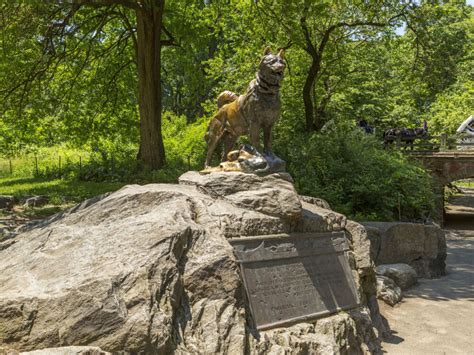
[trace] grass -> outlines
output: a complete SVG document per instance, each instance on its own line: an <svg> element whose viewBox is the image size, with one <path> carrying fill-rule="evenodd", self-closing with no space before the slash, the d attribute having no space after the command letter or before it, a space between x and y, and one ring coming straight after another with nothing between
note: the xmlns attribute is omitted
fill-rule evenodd
<svg viewBox="0 0 474 355"><path fill-rule="evenodd" d="M49 197L50 203L42 209L25 209L21 212L48 215L57 212L64 207L107 192L116 190L124 186L125 182L110 182L80 181L71 174L89 162L90 153L82 149L70 148L61 145L53 147L32 148L25 152L16 156L8 157L0 157L0 195L12 195L20 200L29 196L42 195Z"/></svg>
<svg viewBox="0 0 474 355"><path fill-rule="evenodd" d="M0 178L0 195L13 195L19 199L35 195L44 195L49 197L52 204L60 204L63 202L79 202L85 199L111 191L115 191L125 185L125 183L117 182L94 182L67 180L61 179L47 180L39 178L20 178L15 177L11 178Z"/></svg>
<svg viewBox="0 0 474 355"><path fill-rule="evenodd" d="M18 177L33 176L37 172L41 173L58 170L60 166L63 168L72 165L86 164L90 158L90 153L84 150L69 148L62 146L57 146L55 147L51 147L37 148L27 153L23 153L19 155L10 157L0 157L0 177Z"/></svg>
<svg viewBox="0 0 474 355"><path fill-rule="evenodd" d="M106 192L118 190L126 184L119 182L96 182L80 181L60 179L49 180L38 178L31 178L12 177L8 178L0 178L0 195L13 195L19 200L23 199L30 196L39 195L49 196L50 203L41 207L33 207L27 208L19 207L15 207L14 211L18 216L29 218L44 218L60 211L86 199L102 194Z"/></svg>
<svg viewBox="0 0 474 355"><path fill-rule="evenodd" d="M135 156L135 149L127 149L100 153L63 146L32 148L14 156L0 156L0 195L12 195L21 201L27 197L40 195L49 197L48 205L41 207L28 208L16 203L14 210L0 212L8 215L12 213L29 218L39 218L48 216L84 200L104 193L117 190L129 183L137 184L156 183L176 183L180 175L189 169L187 162L169 155L167 166L158 171L150 171L138 168Z"/></svg>
<svg viewBox="0 0 474 355"><path fill-rule="evenodd" d="M474 187L474 180L470 179L472 180L466 180L456 181L454 184L461 187Z"/></svg>

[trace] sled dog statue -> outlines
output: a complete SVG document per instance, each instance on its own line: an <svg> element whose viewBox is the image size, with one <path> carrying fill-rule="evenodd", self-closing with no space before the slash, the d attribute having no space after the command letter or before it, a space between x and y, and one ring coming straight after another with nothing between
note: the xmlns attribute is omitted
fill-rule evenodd
<svg viewBox="0 0 474 355"><path fill-rule="evenodd" d="M245 93L240 96L230 91L224 91L217 97L218 111L210 121L205 138L207 145L207 152L204 172L210 168L213 155L219 142L223 140L223 148L222 162L226 161L238 138L243 135L249 135L250 145L256 149L251 155L262 155L267 162L266 166L258 168L255 172L260 174L284 171L284 161L272 154L272 130L275 123L279 118L281 109L280 87L286 65L284 59L284 49L275 54L267 47L260 62L256 78L251 81ZM263 152L260 143L260 134L263 130Z"/></svg>

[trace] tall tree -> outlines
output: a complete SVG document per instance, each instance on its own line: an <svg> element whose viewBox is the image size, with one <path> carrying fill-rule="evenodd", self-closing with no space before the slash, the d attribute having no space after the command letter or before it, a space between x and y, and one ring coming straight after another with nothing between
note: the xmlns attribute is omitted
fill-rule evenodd
<svg viewBox="0 0 474 355"><path fill-rule="evenodd" d="M325 109L332 95L331 88L328 81L323 79L320 84L325 88L323 96L319 100L314 97L315 87L325 68L335 63L338 59L325 62L326 52L331 51L337 51L337 47L365 41L376 37L377 33L389 26L407 10L408 5L398 2L381 3L377 2L354 2L349 4L329 1L297 1L263 0L258 2L258 10L268 19L276 25L280 26L288 39L307 53L311 58L302 92L305 111L306 131L316 131L321 129L324 124Z"/></svg>
<svg viewBox="0 0 474 355"><path fill-rule="evenodd" d="M35 33L35 38L43 42L44 48L39 59L35 61L24 78L15 81L10 89L4 91L9 95L17 89L28 88L31 81L42 78L50 71L55 72L62 61L78 59L73 57L78 53L86 53L82 66L78 71L78 77L93 56L91 47L81 51L76 50L84 43L91 44L105 42L108 35L105 30L106 24L113 20L120 21L122 27L117 42L111 45L112 48L131 38L135 51L135 60L138 70L138 96L140 119L140 140L139 159L147 166L153 169L160 169L166 161L161 128L162 94L161 83L161 54L163 46L176 44L173 37L164 24L165 0L74 0L72 1L62 1L56 4L40 4L33 6L37 16L45 16L43 28L44 33ZM81 36L80 25L88 26ZM100 56L110 55L110 50L102 52ZM67 48L69 40L73 48ZM87 7L94 11L86 11ZM76 76L73 82L78 81ZM75 20L79 17L80 21Z"/></svg>
<svg viewBox="0 0 474 355"><path fill-rule="evenodd" d="M87 5L92 6L102 6L121 5L135 10L136 18L136 36L135 42L138 70L140 123L140 146L138 157L144 164L154 169L160 169L165 163L165 152L161 128L162 99L161 74L161 54L163 46L176 44L170 32L165 28L163 19L165 10L165 0L74 0L73 4L77 6ZM123 17L127 28L134 34L134 30L127 17ZM162 33L168 37L163 39Z"/></svg>

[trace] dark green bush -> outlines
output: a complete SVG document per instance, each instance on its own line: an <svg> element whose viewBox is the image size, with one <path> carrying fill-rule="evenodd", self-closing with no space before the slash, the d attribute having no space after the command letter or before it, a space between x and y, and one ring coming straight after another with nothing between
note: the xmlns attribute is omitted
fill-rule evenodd
<svg viewBox="0 0 474 355"><path fill-rule="evenodd" d="M288 163L288 171L292 174L298 193L319 197L327 200L335 210L358 220L398 220L421 220L429 217L433 213L434 199L431 177L426 171L398 152L384 150L380 140L349 127L338 127L324 134L301 134L293 136L279 137L276 143L276 150Z"/></svg>

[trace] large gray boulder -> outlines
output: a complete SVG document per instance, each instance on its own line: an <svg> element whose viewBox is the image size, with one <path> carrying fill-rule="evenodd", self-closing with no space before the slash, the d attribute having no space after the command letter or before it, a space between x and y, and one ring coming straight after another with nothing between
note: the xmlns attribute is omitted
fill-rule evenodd
<svg viewBox="0 0 474 355"><path fill-rule="evenodd" d="M419 277L426 278L431 278L445 275L446 271L446 243L444 231L435 225L427 225L414 223L394 222L362 222L366 228L371 242L371 255L376 265L402 263L408 264L415 269Z"/></svg>
<svg viewBox="0 0 474 355"><path fill-rule="evenodd" d="M0 244L0 345L21 351L67 346L94 346L109 352L200 354L221 353L229 354L250 353L347 353L356 354L380 352L379 331L373 327L381 320L377 309L371 301L375 296L375 271L370 259L370 244L364 227L334 212L299 199L288 175L276 174L264 177L240 173L211 174L205 176L188 172L180 178L181 185L155 184L143 186L129 185L114 193L87 201L42 223L25 227L21 234ZM233 237L282 233L332 231L345 231L350 248L349 257L362 305L352 310L317 320L300 323L293 326L258 332L250 326L247 301L232 248L226 239Z"/></svg>

